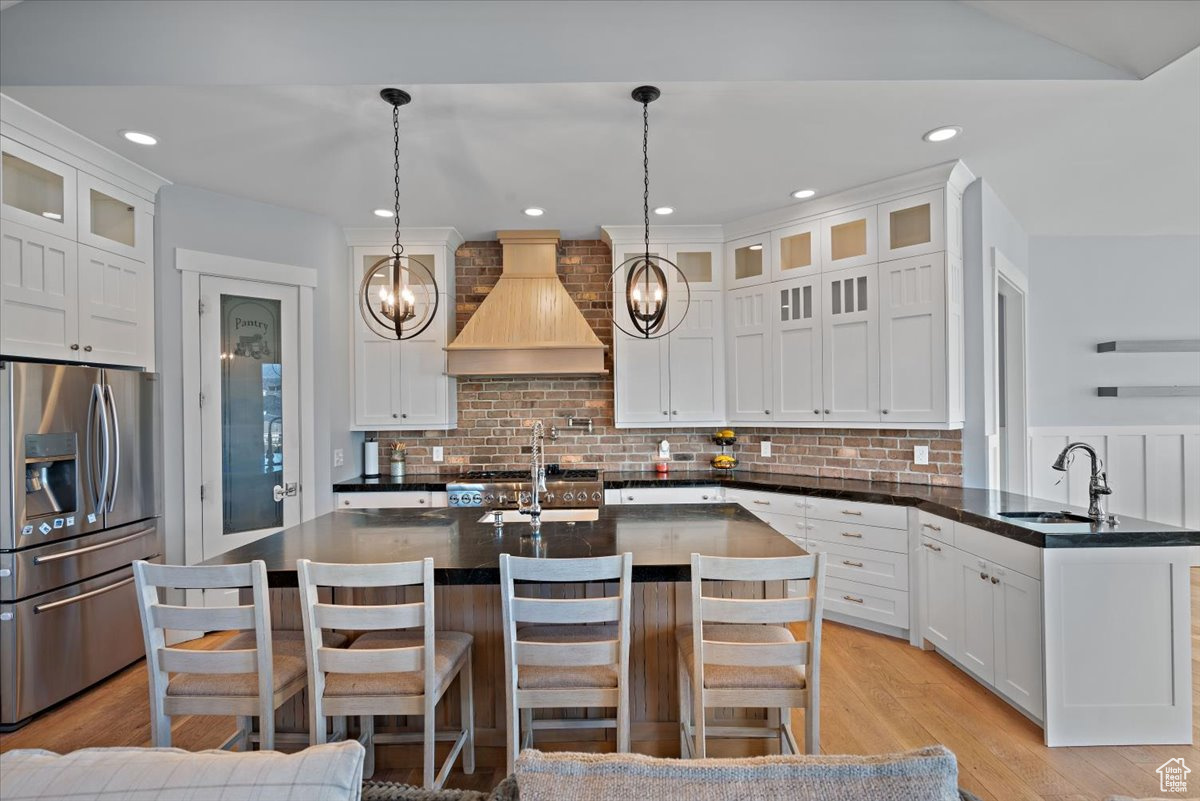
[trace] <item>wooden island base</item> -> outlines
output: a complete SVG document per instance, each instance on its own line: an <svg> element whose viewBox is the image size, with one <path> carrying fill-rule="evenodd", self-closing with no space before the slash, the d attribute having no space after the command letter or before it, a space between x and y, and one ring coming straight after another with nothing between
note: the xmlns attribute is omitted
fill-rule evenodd
<svg viewBox="0 0 1200 801"><path fill-rule="evenodd" d="M631 738L634 752L658 756L679 756L677 666L674 633L677 624L690 624L690 585L685 582L634 582L632 595L630 664ZM505 670L500 591L498 585L453 585L435 587L437 629L469 632L474 638L473 660L476 737L480 765L503 765L505 757ZM569 744L576 750L614 750L615 737L612 729L587 728L562 730L538 730L534 744ZM277 630L302 630L298 589L278 588L270 590L272 626ZM566 585L519 585L519 592L537 597L589 597L615 593L615 585L570 584ZM278 732L307 733L307 694L302 692L279 710L276 723ZM385 768L417 767L420 763L420 746L379 745L376 765ZM773 739L746 739L716 743L715 756L762 755L778 748ZM778 582L772 583L727 583L719 590L727 597L753 598L778 597L783 590ZM439 729L458 726L458 687L456 682L439 705ZM710 712L711 717L725 722L758 720L766 723L768 712L762 709L723 709ZM537 717L579 718L611 716L611 711L571 709L538 711ZM376 717L376 731L418 731L405 717ZM363 591L352 603L397 603L396 590ZM419 601L420 587L407 589L406 602Z"/></svg>

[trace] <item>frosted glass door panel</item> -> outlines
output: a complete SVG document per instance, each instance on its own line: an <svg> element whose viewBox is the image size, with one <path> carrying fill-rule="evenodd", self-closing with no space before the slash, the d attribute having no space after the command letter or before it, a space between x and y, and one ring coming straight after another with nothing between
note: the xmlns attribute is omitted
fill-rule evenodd
<svg viewBox="0 0 1200 801"><path fill-rule="evenodd" d="M821 221L822 266L824 270L830 270L862 266L877 261L876 207L872 207L830 216Z"/></svg>
<svg viewBox="0 0 1200 801"><path fill-rule="evenodd" d="M720 289L723 283L720 271L722 244L674 244L666 247L666 256L677 265L687 279L690 289L694 292ZM677 280L677 276L671 276L673 281Z"/></svg>
<svg viewBox="0 0 1200 801"><path fill-rule="evenodd" d="M820 221L813 221L777 230L772 233L772 247L774 254L772 280L782 280L809 275L821 271Z"/></svg>
<svg viewBox="0 0 1200 801"><path fill-rule="evenodd" d="M135 208L125 202L112 197L95 189L89 189L89 206L91 210L91 222L90 229L93 234L114 242L132 247L136 246L135 231Z"/></svg>
<svg viewBox="0 0 1200 801"><path fill-rule="evenodd" d="M77 171L71 167L7 137L0 137L0 207L5 218L72 240L76 239L76 223L75 212Z"/></svg>
<svg viewBox="0 0 1200 801"><path fill-rule="evenodd" d="M878 208L879 236L879 260L884 261L934 253L946 249L945 228L944 190L939 189L911 197L882 204Z"/></svg>
<svg viewBox="0 0 1200 801"><path fill-rule="evenodd" d="M729 278L729 286L735 287L756 285L766 281L770 278L768 266L771 238L768 233L758 236L748 237L732 241L726 245L726 259Z"/></svg>

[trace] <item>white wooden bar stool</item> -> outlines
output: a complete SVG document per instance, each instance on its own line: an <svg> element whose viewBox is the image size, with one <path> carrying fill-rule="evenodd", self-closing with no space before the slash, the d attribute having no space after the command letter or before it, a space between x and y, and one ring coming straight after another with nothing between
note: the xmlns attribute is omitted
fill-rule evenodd
<svg viewBox="0 0 1200 801"><path fill-rule="evenodd" d="M806 753L819 754L819 671L825 554L757 559L710 557L692 553L692 624L676 631L679 683L681 756L701 758L706 756L705 737L780 737L780 753L800 753L790 725L790 709L804 708ZM706 580L751 582L806 581L804 596L773 599L742 599L703 595L702 582ZM780 714L779 726L705 726L705 710L716 707L766 707ZM797 641L787 625L794 622L807 622L806 640Z"/></svg>
<svg viewBox="0 0 1200 801"><path fill-rule="evenodd" d="M304 688L306 679L302 633L294 631L292 638L272 636L265 563L259 560L246 564L219 566L171 566L152 564L140 560L133 563L146 649L153 744L157 747L171 746L171 715L230 715L238 717L238 732L221 746L227 748L237 744L246 751L251 740L257 740L262 751L275 749L274 713L283 703ZM187 607L164 604L159 597L159 589L219 589L250 588L252 604L226 607ZM245 630L215 650L194 650L166 646L167 629L206 632L236 629ZM259 733L253 733L253 718L258 717Z"/></svg>
<svg viewBox="0 0 1200 801"><path fill-rule="evenodd" d="M507 768L511 775L519 747L531 746L533 729L599 727L616 729L617 752L628 752L630 736L628 676L632 553L617 556L573 559L528 558L502 554L500 558L501 585L506 671ZM521 597L515 593L515 581L546 583L618 582L616 596L561 599ZM573 707L616 708L616 718L596 719L532 720L532 709Z"/></svg>
<svg viewBox="0 0 1200 801"><path fill-rule="evenodd" d="M422 561L363 565L341 565L298 560L297 565L307 645L311 744L325 743L326 717L360 716L360 741L367 751L363 777L370 777L374 768L374 743L423 743L423 786L427 789L440 789L461 751L465 774L475 772L471 634L435 630L434 563L430 557ZM422 587L422 601L379 605L321 603L317 588L395 588L401 592L408 586ZM457 676L460 684L461 725L457 731L436 732L436 706ZM416 734L374 734L374 715L423 715L423 732ZM330 629L365 631L346 649L321 646L323 632ZM435 741L454 741L447 757L435 775Z"/></svg>

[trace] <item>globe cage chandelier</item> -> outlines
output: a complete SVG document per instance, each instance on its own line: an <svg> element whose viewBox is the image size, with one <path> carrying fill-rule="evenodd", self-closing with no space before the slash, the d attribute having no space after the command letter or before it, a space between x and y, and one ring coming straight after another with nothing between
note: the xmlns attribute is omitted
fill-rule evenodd
<svg viewBox="0 0 1200 801"><path fill-rule="evenodd" d="M615 268L609 279L610 290L617 280L624 281L624 311L614 302L612 318L615 327L632 338L653 339L668 335L682 323L690 307L691 291L687 277L675 263L664 257L650 253L649 182L648 137L649 128L648 105L660 96L660 90L653 86L640 86L631 93L632 98L643 106L643 191L644 247L643 252L627 259ZM682 310L668 328L669 280L670 276L682 286L685 294Z"/></svg>
<svg viewBox="0 0 1200 801"><path fill-rule="evenodd" d="M380 93L381 98L392 106L394 171L394 241L391 254L378 260L367 269L359 288L358 297L360 312L368 328L382 339L411 340L426 330L435 318L439 305L439 290L432 270L418 259L405 255L400 239L399 108L411 102L411 96L403 90L385 87Z"/></svg>

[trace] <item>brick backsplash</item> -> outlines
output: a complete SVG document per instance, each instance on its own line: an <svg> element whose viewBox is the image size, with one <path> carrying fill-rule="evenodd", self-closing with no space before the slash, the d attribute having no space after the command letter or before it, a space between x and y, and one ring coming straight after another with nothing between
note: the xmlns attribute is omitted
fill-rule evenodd
<svg viewBox="0 0 1200 801"><path fill-rule="evenodd" d="M616 429L613 424L612 336L607 285L612 262L608 246L600 240L565 240L559 244L558 275L599 338L611 348L605 353L607 375L575 378L475 378L458 380L458 428L450 431L379 432L381 466L385 475L393 441L406 444L408 472L453 471L463 468L511 469L527 467L529 428L536 418L559 427L559 439L546 442L547 462L612 470L652 470L660 440L670 441L672 470L707 468L709 458L720 449L710 441L711 429ZM742 468L803 475L959 486L961 482L961 432L907 429L788 429L734 427L740 439L732 449ZM456 332L461 329L500 276L502 255L499 241L480 241L464 243L456 252ZM930 446L930 465L914 465L911 456L915 445ZM568 417L592 418L593 431L564 428ZM433 463L431 447L441 445L445 450L445 463ZM771 439L773 456L761 458L759 443Z"/></svg>

